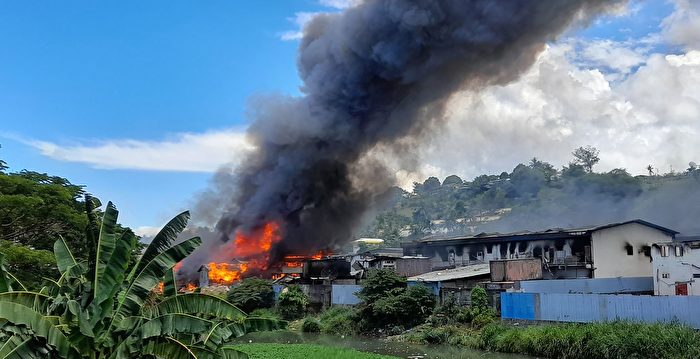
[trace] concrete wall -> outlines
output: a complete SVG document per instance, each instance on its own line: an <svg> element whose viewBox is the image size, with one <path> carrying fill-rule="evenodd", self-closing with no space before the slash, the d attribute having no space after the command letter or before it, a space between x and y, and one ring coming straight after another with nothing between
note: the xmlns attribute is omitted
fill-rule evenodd
<svg viewBox="0 0 700 359"><path fill-rule="evenodd" d="M619 320L653 323L660 322L680 322L700 330L700 296L659 296L625 295L581 294L536 293L501 293L501 318L508 320L523 320L569 322L601 322Z"/></svg>
<svg viewBox="0 0 700 359"><path fill-rule="evenodd" d="M625 225L609 228L597 231L592 234L592 257L595 269L593 273L594 278L631 277L640 277L652 275L651 257L645 254L644 248L658 242L669 241L673 238L664 232L636 223L630 223ZM632 254L628 255L626 245L632 245Z"/></svg>
<svg viewBox="0 0 700 359"><path fill-rule="evenodd" d="M676 287L683 287L687 288L687 295L700 296L700 282L696 282L696 279L700 278L700 242L673 243L669 242L667 243L662 243L652 248L654 292L657 295L676 295ZM676 255L676 248L679 245L682 249L679 256ZM662 256L663 245L667 247L666 252L668 256Z"/></svg>
<svg viewBox="0 0 700 359"><path fill-rule="evenodd" d="M536 280L516 282L515 291L519 292L534 293L562 293L601 294L644 293L651 294L654 288L654 282L652 277L627 277L625 278L574 279L552 280Z"/></svg>

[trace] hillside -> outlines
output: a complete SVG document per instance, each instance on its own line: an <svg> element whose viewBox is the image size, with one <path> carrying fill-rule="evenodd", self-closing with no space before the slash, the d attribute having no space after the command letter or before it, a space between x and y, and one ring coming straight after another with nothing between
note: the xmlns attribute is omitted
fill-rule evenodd
<svg viewBox="0 0 700 359"><path fill-rule="evenodd" d="M401 241L436 233L452 234L533 230L561 227L568 228L640 218L689 234L700 234L700 224L697 220L700 215L700 170L693 166L681 173L643 176L631 176L624 168L602 173L593 172L593 163L589 167L577 160L557 171L551 164L533 158L529 163L516 166L511 172L504 172L498 175L481 175L468 182L455 175L446 177L442 182L433 176L420 183L415 183L412 193L394 188L390 201L363 233L364 236L384 238L388 245L397 245Z"/></svg>

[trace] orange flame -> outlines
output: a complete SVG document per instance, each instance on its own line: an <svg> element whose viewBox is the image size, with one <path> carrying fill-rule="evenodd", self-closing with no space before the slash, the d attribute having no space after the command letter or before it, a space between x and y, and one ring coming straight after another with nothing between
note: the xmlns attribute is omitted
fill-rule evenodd
<svg viewBox="0 0 700 359"><path fill-rule="evenodd" d="M208 277L211 283L214 283L224 285L230 285L241 279L242 274L248 270L248 264L242 263L237 266L232 264L211 262L208 265Z"/></svg>
<svg viewBox="0 0 700 359"><path fill-rule="evenodd" d="M185 291L189 292L193 292L198 287L193 283L187 283L187 285L185 287Z"/></svg>
<svg viewBox="0 0 700 359"><path fill-rule="evenodd" d="M155 292L160 294L164 292L164 282L159 282L157 286L154 288Z"/></svg>

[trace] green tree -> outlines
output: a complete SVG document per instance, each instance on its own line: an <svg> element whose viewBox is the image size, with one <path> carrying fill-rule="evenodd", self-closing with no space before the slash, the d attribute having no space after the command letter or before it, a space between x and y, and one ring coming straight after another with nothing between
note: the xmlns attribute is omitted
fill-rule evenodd
<svg viewBox="0 0 700 359"><path fill-rule="evenodd" d="M28 288L34 290L39 290L45 279L58 279L59 275L54 255L51 251L33 249L7 241L0 241L0 251L3 255L5 260L7 270L16 274L18 280Z"/></svg>
<svg viewBox="0 0 700 359"><path fill-rule="evenodd" d="M286 290L281 293L278 300L278 311L284 320L292 320L301 318L305 316L307 307L309 303L308 297L299 286L294 285L286 288Z"/></svg>
<svg viewBox="0 0 700 359"><path fill-rule="evenodd" d="M587 173L592 173L592 167L600 161L599 155L600 151L594 147L590 146L586 146L584 147L580 147L574 150L572 153L574 157L574 163L582 166Z"/></svg>
<svg viewBox="0 0 700 359"><path fill-rule="evenodd" d="M72 246L77 250L76 254L80 257L84 256L84 230L87 224L83 211L84 205L80 200L83 194L83 187L70 183L67 179L31 171L22 171L15 173L5 173L0 170L0 239L42 250L51 250L54 241L61 236Z"/></svg>
<svg viewBox="0 0 700 359"><path fill-rule="evenodd" d="M406 279L397 275L394 271L387 269L369 271L367 279L362 284L362 288L357 294L361 301L358 305L358 313L363 329L368 331L395 326L412 326L423 322L433 310L435 303L435 298L427 288L421 285L407 287Z"/></svg>
<svg viewBox="0 0 700 359"><path fill-rule="evenodd" d="M172 267L192 252L202 242L198 237L176 242L177 235L185 228L190 213L184 212L172 219L155 237L132 268L127 270L137 240L131 231L118 231L116 208L109 202L101 221L89 220L88 238L92 239L94 258L80 260L74 256L65 241L60 237L54 244L54 254L61 277L38 292L20 291L14 289L23 287L2 266L0 272L0 351L1 357L42 358L240 358L239 353L228 345L229 340L250 331L265 330L284 326L284 322L247 317L243 311L222 299L198 293L175 295ZM166 297L160 301L150 301L152 290L164 280ZM99 222L99 228L92 227Z"/></svg>
<svg viewBox="0 0 700 359"><path fill-rule="evenodd" d="M270 308L274 306L274 291L271 282L267 280L259 278L251 277L243 280L237 285L230 288L227 297L228 301L247 312L251 312L256 309L265 308Z"/></svg>

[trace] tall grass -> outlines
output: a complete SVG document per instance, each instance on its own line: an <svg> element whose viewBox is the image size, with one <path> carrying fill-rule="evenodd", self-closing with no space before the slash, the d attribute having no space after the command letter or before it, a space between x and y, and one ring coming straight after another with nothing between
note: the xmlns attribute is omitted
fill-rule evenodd
<svg viewBox="0 0 700 359"><path fill-rule="evenodd" d="M610 323L574 324L543 325L523 327L517 327L500 324L492 324L485 327L480 334L479 348L499 352L518 353L555 358L579 359L590 358L620 359L633 358L700 358L700 337L696 331L689 327L673 324L644 324L625 322L614 322Z"/></svg>

